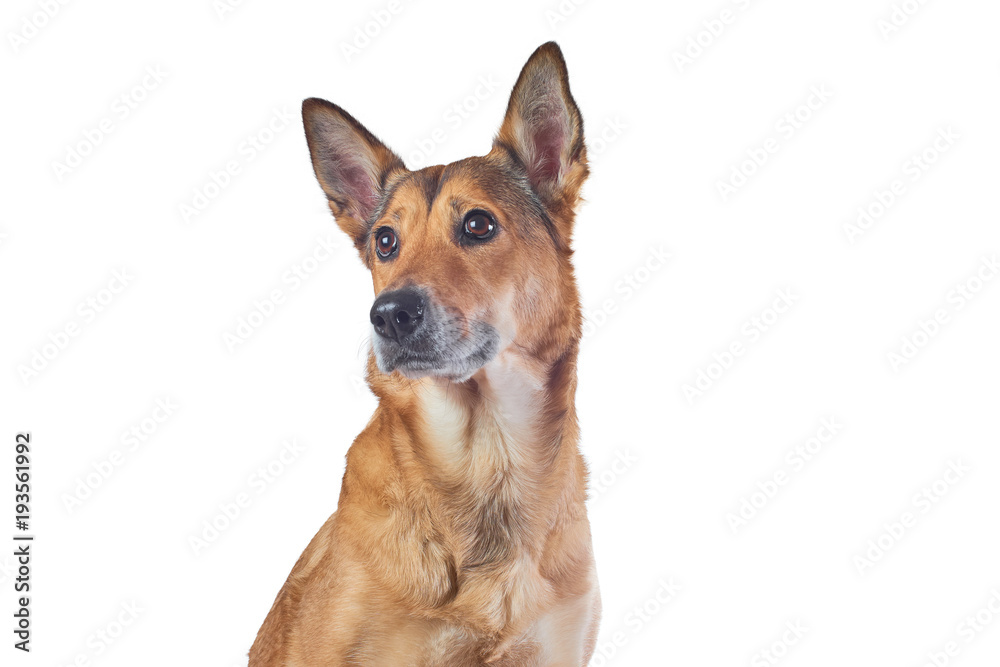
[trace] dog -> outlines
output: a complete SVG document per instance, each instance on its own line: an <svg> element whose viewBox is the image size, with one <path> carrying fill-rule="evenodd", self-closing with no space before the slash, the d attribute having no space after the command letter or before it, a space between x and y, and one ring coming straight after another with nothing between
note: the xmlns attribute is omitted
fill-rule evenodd
<svg viewBox="0 0 1000 667"><path fill-rule="evenodd" d="M373 416L348 451L338 508L304 550L277 596L249 652L249 667L354 665L383 666L583 666L593 653L600 615L600 597L586 508L587 468L579 449L574 399L582 314L570 254L575 211L588 170L582 118L571 94L563 52L553 41L539 47L525 64L513 88L502 124L488 154L410 172L399 157L343 109L317 97L305 100L301 109L312 165L339 227L351 238L373 279L376 298L370 311L372 339L366 379L379 404Z"/></svg>

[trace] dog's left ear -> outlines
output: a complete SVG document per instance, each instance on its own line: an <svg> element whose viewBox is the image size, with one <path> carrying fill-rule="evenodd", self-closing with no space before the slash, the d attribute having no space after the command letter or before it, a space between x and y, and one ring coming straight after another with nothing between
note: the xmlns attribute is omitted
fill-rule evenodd
<svg viewBox="0 0 1000 667"><path fill-rule="evenodd" d="M303 102L302 111L306 137L316 176L329 201L337 223L351 238L364 259L366 238L369 228L368 223L384 190L387 179L396 171L406 171L402 160L348 113L336 105L318 98L310 98Z"/></svg>
<svg viewBox="0 0 1000 667"><path fill-rule="evenodd" d="M560 49L555 42L548 42L537 49L525 64L513 89L502 126L494 142L494 147L513 153L526 173L532 188L547 207L558 210L576 205L580 188L588 173L582 118L570 91L567 68Z"/></svg>

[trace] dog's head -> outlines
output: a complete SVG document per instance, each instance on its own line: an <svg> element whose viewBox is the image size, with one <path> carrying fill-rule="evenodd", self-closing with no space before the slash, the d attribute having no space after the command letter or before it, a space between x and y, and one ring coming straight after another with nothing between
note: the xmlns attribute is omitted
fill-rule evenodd
<svg viewBox="0 0 1000 667"><path fill-rule="evenodd" d="M564 59L555 42L541 46L526 63L513 89L502 126L489 154L410 172L400 158L344 110L316 97L303 102L304 124L313 166L339 226L351 237L373 278L376 297L370 312L376 365L385 373L398 371L410 378L433 376L464 382L503 350L516 349L543 359L555 357L579 337L580 319L578 299L569 259L573 210L588 172L582 120L570 92Z"/></svg>

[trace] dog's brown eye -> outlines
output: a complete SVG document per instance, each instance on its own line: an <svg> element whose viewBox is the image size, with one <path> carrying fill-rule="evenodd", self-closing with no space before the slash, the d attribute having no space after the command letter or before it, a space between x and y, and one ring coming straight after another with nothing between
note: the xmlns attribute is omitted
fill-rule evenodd
<svg viewBox="0 0 1000 667"><path fill-rule="evenodd" d="M492 236L496 229L496 225L491 216L485 212L480 210L474 210L465 215L463 230L466 236L479 240L483 240Z"/></svg>
<svg viewBox="0 0 1000 667"><path fill-rule="evenodd" d="M396 251L398 244L397 238L393 230L384 227L379 229L376 233L375 240L376 250L379 256L384 259L390 256Z"/></svg>

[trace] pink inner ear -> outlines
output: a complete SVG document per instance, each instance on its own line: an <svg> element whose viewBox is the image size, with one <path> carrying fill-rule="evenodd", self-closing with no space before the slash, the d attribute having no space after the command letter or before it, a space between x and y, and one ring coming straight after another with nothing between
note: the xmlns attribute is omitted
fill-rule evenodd
<svg viewBox="0 0 1000 667"><path fill-rule="evenodd" d="M374 185L365 169L356 165L344 166L340 175L340 179L346 192L356 205L358 210L354 211L354 216L364 221L371 215L374 202Z"/></svg>
<svg viewBox="0 0 1000 667"><path fill-rule="evenodd" d="M529 178L534 184L541 181L554 182L560 178L562 169L562 152L568 137L564 124L557 118L549 118L542 120L533 130L531 143L533 147L532 164L529 170Z"/></svg>

